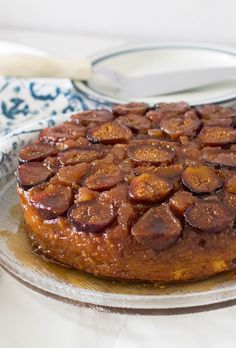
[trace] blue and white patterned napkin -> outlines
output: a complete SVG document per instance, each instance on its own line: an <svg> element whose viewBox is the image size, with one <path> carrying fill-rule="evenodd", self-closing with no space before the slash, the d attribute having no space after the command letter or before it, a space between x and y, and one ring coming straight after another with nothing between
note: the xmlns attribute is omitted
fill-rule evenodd
<svg viewBox="0 0 236 348"><path fill-rule="evenodd" d="M1 138L11 131L16 129L33 120L41 120L47 118L53 118L67 113L70 114L76 111L85 110L91 107L98 107L93 103L89 102L80 94L74 90L69 80L49 80L41 79L27 80L12 78L0 77L0 134Z"/></svg>

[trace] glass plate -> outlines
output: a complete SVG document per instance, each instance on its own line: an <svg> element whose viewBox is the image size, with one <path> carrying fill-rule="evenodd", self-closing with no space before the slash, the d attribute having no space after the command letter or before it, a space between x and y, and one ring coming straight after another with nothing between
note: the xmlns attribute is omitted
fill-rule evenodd
<svg viewBox="0 0 236 348"><path fill-rule="evenodd" d="M3 268L19 280L29 287L48 296L75 304L124 313L161 314L175 310L179 313L189 311L216 308L217 304L227 301L236 299L236 277L234 273L224 273L206 280L170 285L160 285L114 281L97 278L84 272L75 270L46 260L32 252L31 246L24 229L24 225L16 191L16 183L13 172L17 164L17 154L21 147L36 137L40 129L52 124L52 119L42 121L27 125L24 129L20 129L4 138L4 141L0 141L0 209L1 213L0 226L0 262ZM57 122L59 123L64 119L58 117Z"/></svg>

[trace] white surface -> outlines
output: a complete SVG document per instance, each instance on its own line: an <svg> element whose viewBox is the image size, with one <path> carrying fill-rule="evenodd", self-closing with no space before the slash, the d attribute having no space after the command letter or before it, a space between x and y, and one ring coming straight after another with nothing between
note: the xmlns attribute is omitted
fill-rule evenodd
<svg viewBox="0 0 236 348"><path fill-rule="evenodd" d="M121 0L117 1L105 0L101 0L97 1L93 0L42 0L38 1L26 0L9 0L1 2L0 20L1 26L16 28L32 28L40 30L50 30L56 32L75 32L73 33L87 32L108 35L122 35L125 37L129 36L135 38L144 38L160 40L184 40L211 41L215 43L230 44L236 44L236 23L235 18L236 8L236 4L235 0L226 0L222 1L208 0Z"/></svg>
<svg viewBox="0 0 236 348"><path fill-rule="evenodd" d="M92 347L111 348L134 348L145 347L152 348L156 347L169 348L204 348L208 347L221 348L233 348L235 344L235 332L236 312L234 308L224 309L211 312L192 315L148 317L115 315L91 310L72 307L34 293L20 285L6 274L2 273L0 279L1 283L0 290L0 347L5 348L75 348L88 348Z"/></svg>
<svg viewBox="0 0 236 348"><path fill-rule="evenodd" d="M72 348L76 347L127 348L147 347L178 348L204 348L208 347L221 348L235 348L236 334L236 307L200 314L160 317L130 317L104 313L72 307L41 296L26 289L0 270L0 348L7 348ZM31 34L8 32L0 32L0 39L10 39L42 49L50 48L55 52L61 52L64 42L67 48L82 54L91 53L102 46L104 48L114 44L113 40L98 39L94 38L74 37L74 43L71 38L65 41L59 40L60 37L40 35L34 38ZM54 41L53 48L51 43Z"/></svg>

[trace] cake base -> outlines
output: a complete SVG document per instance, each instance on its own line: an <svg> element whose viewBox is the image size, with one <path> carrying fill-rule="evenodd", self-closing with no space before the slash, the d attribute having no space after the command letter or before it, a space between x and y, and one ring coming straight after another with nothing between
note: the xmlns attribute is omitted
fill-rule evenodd
<svg viewBox="0 0 236 348"><path fill-rule="evenodd" d="M97 234L85 232L79 232L68 222L67 218L63 216L51 221L43 220L36 209L30 205L27 192L18 186L18 192L28 233L34 245L40 247L43 254L51 259L100 277L115 279L137 280L163 283L202 279L224 271L234 270L236 262L236 230L226 230L214 236L208 233L197 233L187 226L184 230L181 238L176 242L174 246L159 252L135 242L128 230L121 224L114 225L103 233Z"/></svg>

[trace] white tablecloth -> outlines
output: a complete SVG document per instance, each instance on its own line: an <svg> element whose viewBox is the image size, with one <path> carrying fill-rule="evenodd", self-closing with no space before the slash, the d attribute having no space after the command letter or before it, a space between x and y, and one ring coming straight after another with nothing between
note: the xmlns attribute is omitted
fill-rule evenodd
<svg viewBox="0 0 236 348"><path fill-rule="evenodd" d="M104 348L148 347L175 348L203 348L207 347L222 348L235 347L236 337L236 307L217 310L205 313L167 316L131 316L112 314L74 307L45 297L29 290L1 270L0 271L0 348L65 348L84 347L88 348L98 346ZM55 54L59 54L66 48L68 55L78 54L82 56L91 53L96 50L122 42L109 39L79 36L71 37L34 33L7 31L0 31L0 40L10 40L43 49Z"/></svg>
<svg viewBox="0 0 236 348"><path fill-rule="evenodd" d="M42 296L23 287L5 273L1 272L0 283L0 348L72 348L76 347L87 348L93 347L110 348L135 348L139 347L184 348L204 348L208 347L221 348L235 348L236 332L235 328L236 320L236 308L222 309L205 313L169 316L129 316L99 312L92 310L73 307Z"/></svg>

